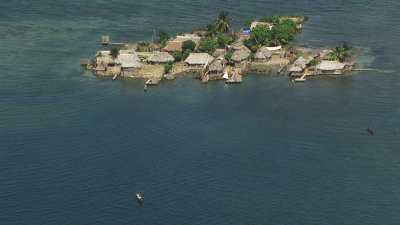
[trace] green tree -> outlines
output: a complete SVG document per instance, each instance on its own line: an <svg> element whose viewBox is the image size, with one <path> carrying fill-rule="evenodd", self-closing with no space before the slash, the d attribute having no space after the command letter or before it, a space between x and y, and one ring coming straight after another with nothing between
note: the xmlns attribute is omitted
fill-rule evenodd
<svg viewBox="0 0 400 225"><path fill-rule="evenodd" d="M216 38L210 37L206 37L201 39L199 50L202 52L207 52L205 53L213 54L216 49L218 46L218 40L217 42Z"/></svg>
<svg viewBox="0 0 400 225"><path fill-rule="evenodd" d="M216 29L215 24L209 24L208 26L207 24L206 30L207 28L207 32L206 36L211 37L215 36L218 33Z"/></svg>
<svg viewBox="0 0 400 225"><path fill-rule="evenodd" d="M347 60L351 56L350 53L350 48L347 44L343 44L342 46L335 47L329 55L328 55L330 60L343 62Z"/></svg>
<svg viewBox="0 0 400 225"><path fill-rule="evenodd" d="M229 45L233 43L233 39L230 35L224 34L218 34L217 39L218 45L220 48L224 48Z"/></svg>
<svg viewBox="0 0 400 225"><path fill-rule="evenodd" d="M171 62L169 62L165 64L164 67L164 71L165 73L169 73L172 69L173 67L173 63Z"/></svg>
<svg viewBox="0 0 400 225"><path fill-rule="evenodd" d="M254 20L252 19L247 19L244 24L246 27L250 27L252 23Z"/></svg>
<svg viewBox="0 0 400 225"><path fill-rule="evenodd" d="M183 53L181 51L177 51L173 53L173 56L175 60L175 62L179 62L183 60Z"/></svg>
<svg viewBox="0 0 400 225"><path fill-rule="evenodd" d="M315 66L319 64L320 62L320 60L319 60L315 58L311 60L309 64L311 66Z"/></svg>
<svg viewBox="0 0 400 225"><path fill-rule="evenodd" d="M110 54L114 59L118 57L120 49L119 51L119 48L113 47L112 49L111 47Z"/></svg>
<svg viewBox="0 0 400 225"><path fill-rule="evenodd" d="M170 37L169 34L163 31L160 31L158 34L158 43L162 46L160 47L165 47L166 44Z"/></svg>
<svg viewBox="0 0 400 225"><path fill-rule="evenodd" d="M230 21L228 17L229 14L227 12L223 11L222 10L219 14L215 23L215 27L216 31L220 32L221 33L227 33L230 29L231 28Z"/></svg>
<svg viewBox="0 0 400 225"><path fill-rule="evenodd" d="M278 16L265 16L267 17L262 17L264 18L260 19L261 22L265 22L275 24L279 24L280 20Z"/></svg>
<svg viewBox="0 0 400 225"><path fill-rule="evenodd" d="M182 51L184 52L188 51L192 52L194 51L196 47L196 43L195 42L191 40L186 40L188 41L183 42L182 47Z"/></svg>
<svg viewBox="0 0 400 225"><path fill-rule="evenodd" d="M233 52L230 51L228 52L224 55L225 60L227 60L229 62L233 61L232 60Z"/></svg>
<svg viewBox="0 0 400 225"><path fill-rule="evenodd" d="M286 19L281 22L273 27L271 31L271 39L273 44L276 45L283 45L287 44L294 39L297 32L297 29L296 24L292 20Z"/></svg>
<svg viewBox="0 0 400 225"><path fill-rule="evenodd" d="M271 33L268 28L262 25L258 25L252 30L251 34L250 38L251 38L253 42L260 46L267 45L269 44L272 38Z"/></svg>

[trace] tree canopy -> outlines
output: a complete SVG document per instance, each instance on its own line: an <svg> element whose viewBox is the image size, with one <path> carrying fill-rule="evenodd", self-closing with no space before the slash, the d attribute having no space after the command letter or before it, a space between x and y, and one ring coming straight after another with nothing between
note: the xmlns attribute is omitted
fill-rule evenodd
<svg viewBox="0 0 400 225"><path fill-rule="evenodd" d="M250 35L250 39L245 42L245 45L254 51L255 50L262 46L270 46L285 45L294 39L297 32L297 26L293 21L288 19L280 21L279 17L273 17L264 20L273 21L274 25L271 30L267 26L263 25L258 25L252 30Z"/></svg>
<svg viewBox="0 0 400 225"><path fill-rule="evenodd" d="M217 40L219 49L220 48L224 48L229 45L233 43L234 40L233 37L227 34L223 34L221 33L217 35Z"/></svg>
<svg viewBox="0 0 400 225"><path fill-rule="evenodd" d="M347 59L351 57L350 51L350 47L348 44L344 43L343 42L342 46L335 47L329 55L328 55L330 60L343 62L347 60Z"/></svg>
<svg viewBox="0 0 400 225"><path fill-rule="evenodd" d="M227 12L223 11L222 10L219 14L215 23L215 28L218 32L222 33L226 33L230 30L231 26L230 25L230 21L228 17L229 14Z"/></svg>
<svg viewBox="0 0 400 225"><path fill-rule="evenodd" d="M216 38L212 37L206 37L201 39L199 50L202 52L205 52L211 54L213 54L216 49L218 46L218 42Z"/></svg>
<svg viewBox="0 0 400 225"><path fill-rule="evenodd" d="M287 19L274 26L273 27L271 31L272 42L274 42L274 44L279 45L277 44L283 45L287 44L294 39L297 32L297 28L296 23L291 20Z"/></svg>
<svg viewBox="0 0 400 225"><path fill-rule="evenodd" d="M207 25L207 36L215 36L221 33L227 33L230 31L231 27L231 25L228 13L224 11L220 11L215 21L211 24Z"/></svg>
<svg viewBox="0 0 400 225"><path fill-rule="evenodd" d="M186 40L188 41L184 41L182 45L182 51L184 52L188 51L192 52L194 51L196 47L196 43L195 42L191 40Z"/></svg>
<svg viewBox="0 0 400 225"><path fill-rule="evenodd" d="M169 34L163 31L160 31L158 34L158 43L163 47L165 46L170 37Z"/></svg>

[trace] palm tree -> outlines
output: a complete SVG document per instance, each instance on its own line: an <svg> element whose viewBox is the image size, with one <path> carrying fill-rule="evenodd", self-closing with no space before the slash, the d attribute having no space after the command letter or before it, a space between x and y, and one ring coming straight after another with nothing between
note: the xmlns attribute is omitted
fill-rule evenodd
<svg viewBox="0 0 400 225"><path fill-rule="evenodd" d="M330 59L333 60L337 60L341 62L343 62L350 57L350 47L346 44L341 45L343 46L335 47L333 50L329 55Z"/></svg>
<svg viewBox="0 0 400 225"><path fill-rule="evenodd" d="M215 23L215 29L219 32L223 33L227 33L230 29L230 22L228 16L229 14L227 12L223 11L222 10L219 14Z"/></svg>

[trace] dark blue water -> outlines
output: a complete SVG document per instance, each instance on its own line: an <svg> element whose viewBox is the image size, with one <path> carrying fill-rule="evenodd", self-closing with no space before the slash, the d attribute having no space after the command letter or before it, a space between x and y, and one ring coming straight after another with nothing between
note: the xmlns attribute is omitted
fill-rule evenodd
<svg viewBox="0 0 400 225"><path fill-rule="evenodd" d="M400 81L399 72L400 2L393 0L314 1L308 0L269 1L209 0L134 0L84 0L11 0L0 3L0 225L123 224L154 225L202 224L329 225L400 225ZM229 11L236 27L252 16L259 17L269 14L293 14L310 16L310 20L297 41L314 46L336 45L345 40L365 51L359 62L378 71L360 72L352 76L313 79L291 88L286 77L256 75L247 77L242 85L225 87L223 83L202 84L189 78L165 82L159 87L143 93L143 81L112 81L93 77L79 68L79 59L93 55L102 34L110 34L115 41L150 39L154 28L177 32L207 24L221 8ZM134 198L135 191L145 191L146 203L140 208ZM376 134L372 137L367 135L366 127L372 127Z"/></svg>

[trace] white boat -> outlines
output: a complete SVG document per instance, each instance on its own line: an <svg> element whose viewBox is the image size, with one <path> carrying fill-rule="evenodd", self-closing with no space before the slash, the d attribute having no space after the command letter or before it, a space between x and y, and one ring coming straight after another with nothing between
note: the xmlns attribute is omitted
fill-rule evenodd
<svg viewBox="0 0 400 225"><path fill-rule="evenodd" d="M138 203L143 203L144 201L144 194L140 192L137 192L136 195L136 199L140 202Z"/></svg>
<svg viewBox="0 0 400 225"><path fill-rule="evenodd" d="M277 51L282 49L282 46L276 46L274 47L266 47L267 50L272 51Z"/></svg>
<svg viewBox="0 0 400 225"><path fill-rule="evenodd" d="M224 79L228 80L229 78L228 72L226 70L223 76Z"/></svg>
<svg viewBox="0 0 400 225"><path fill-rule="evenodd" d="M296 82L304 82L307 80L304 78L297 78L293 80Z"/></svg>

